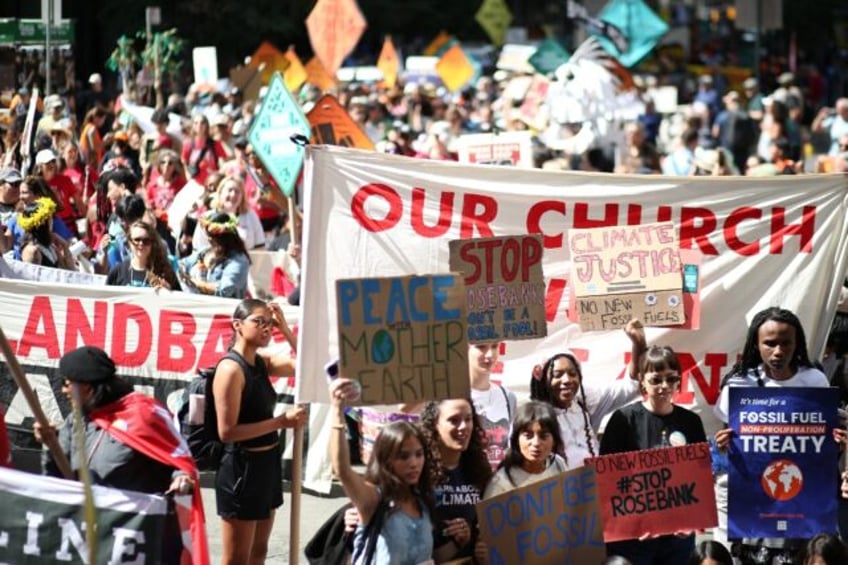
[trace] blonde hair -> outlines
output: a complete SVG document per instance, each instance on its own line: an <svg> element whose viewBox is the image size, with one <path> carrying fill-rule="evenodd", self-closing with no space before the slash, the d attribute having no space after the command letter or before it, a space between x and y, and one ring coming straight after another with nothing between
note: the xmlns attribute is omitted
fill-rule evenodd
<svg viewBox="0 0 848 565"><path fill-rule="evenodd" d="M224 176L218 183L213 199L215 209L221 211L221 193L228 182L235 183L241 193L242 197L238 207L236 211L239 216L247 212L249 208L248 200L243 181L238 176Z"/></svg>

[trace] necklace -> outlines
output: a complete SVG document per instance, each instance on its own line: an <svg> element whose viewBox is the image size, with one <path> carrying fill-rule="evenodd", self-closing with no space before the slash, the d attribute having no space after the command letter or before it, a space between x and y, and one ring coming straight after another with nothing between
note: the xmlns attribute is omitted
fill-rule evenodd
<svg viewBox="0 0 848 565"><path fill-rule="evenodd" d="M130 286L137 287L142 287L146 285L147 274L145 270L138 270L130 266Z"/></svg>

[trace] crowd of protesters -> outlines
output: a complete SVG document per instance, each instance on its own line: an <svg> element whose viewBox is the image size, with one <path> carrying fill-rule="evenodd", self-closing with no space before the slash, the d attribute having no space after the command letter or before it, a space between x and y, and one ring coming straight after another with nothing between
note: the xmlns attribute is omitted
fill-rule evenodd
<svg viewBox="0 0 848 565"><path fill-rule="evenodd" d="M0 182L0 251L11 258L44 266L106 275L108 285L160 288L242 299L251 295L250 251L264 249L280 254L281 292L295 305L301 298L299 280L301 211L284 198L245 138L261 101L247 100L237 88L214 91L192 86L185 95L171 94L166 107L156 109L145 125L121 108L128 101L106 95L100 74L92 74L86 90L76 97L50 95L39 102L31 148L22 139L31 94L22 88L11 101L11 120L3 137ZM670 432L690 443L706 439L699 417L670 402L680 383L680 363L670 348L648 347L639 328L627 327L634 349L630 380L619 382L615 391L584 391L579 361L568 352L553 357L528 376L533 399L519 405L512 393L488 381L499 344L473 346L469 355L472 397L418 406L422 424L392 424L382 430L362 478L351 468L343 406L357 395L355 383L341 377L330 384L333 412L331 447L333 467L357 511L351 521L353 562L414 563L468 559L486 563L486 549L479 540L473 508L477 501L580 465L585 456L665 446ZM700 75L692 99L675 114L658 114L645 80L636 81L647 110L625 126L626 142L620 153L601 146L573 156L534 142L536 167L636 174L761 176L848 171L848 99L833 92L834 105L826 105L820 78L782 73L767 87L750 77L738 91L726 88L720 75ZM264 359L257 353L282 315L275 309L248 299L234 315L235 351L218 366L214 395L221 438L250 445L246 451L228 452L218 486L226 556L233 562L262 562L280 494L265 483L280 483L279 455L274 438L278 428L303 424L302 411L274 418L261 398L262 414L242 415L245 382L291 372L290 360ZM499 71L454 94L432 83L403 83L391 88L362 83L341 84L334 93L379 151L424 159L457 160L457 142L463 134L529 130L517 109L523 100L509 97L511 75ZM800 372L814 374L817 387L831 382L807 357L804 332L793 313L769 310L756 319L745 350L761 351L770 330L791 334L779 373L763 358L741 368L740 379L753 372L782 387ZM720 543L696 544L692 531L676 536L628 542L608 548L624 563L731 563L728 550ZM824 550L843 557L846 550L834 536L775 550L775 559L805 559L804 563L845 563L821 557ZM263 479L244 497L226 485L241 479L247 465L259 466ZM173 217L175 202L184 189L195 195L181 217ZM307 111L322 92L306 84L298 96ZM611 413L619 435L601 437L600 421ZM736 551L744 563L756 563L756 546ZM464 504L446 503L458 491L473 493ZM621 408L642 393L644 401ZM159 491L173 476L168 468ZM253 507L239 506L247 495ZM726 447L727 432L716 443ZM175 473L182 482L195 477ZM380 527L365 528L377 518Z"/></svg>

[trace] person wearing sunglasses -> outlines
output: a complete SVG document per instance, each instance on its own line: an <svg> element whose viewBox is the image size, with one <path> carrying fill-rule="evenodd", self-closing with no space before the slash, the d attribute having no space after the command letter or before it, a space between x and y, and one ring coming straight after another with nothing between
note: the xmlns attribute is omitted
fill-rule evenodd
<svg viewBox="0 0 848 565"><path fill-rule="evenodd" d="M159 218L167 218L167 212L175 197L187 182L180 159L177 153L170 149L160 149L157 154L156 167L151 170L149 180L145 187L145 194L148 204Z"/></svg>
<svg viewBox="0 0 848 565"><path fill-rule="evenodd" d="M636 365L644 400L623 407L612 414L604 432L600 446L601 455L707 442L702 421L697 414L673 403L674 396L680 390L682 373L680 361L671 347L654 345L649 347ZM695 548L695 532L679 532L674 535L667 535L608 543L608 554L625 557L636 565L656 563L685 563Z"/></svg>
<svg viewBox="0 0 848 565"><path fill-rule="evenodd" d="M129 244L130 256L111 269L107 276L106 285L121 286L163 288L178 291L182 289L170 262L164 245L155 228L142 221L135 221L129 228L127 240Z"/></svg>

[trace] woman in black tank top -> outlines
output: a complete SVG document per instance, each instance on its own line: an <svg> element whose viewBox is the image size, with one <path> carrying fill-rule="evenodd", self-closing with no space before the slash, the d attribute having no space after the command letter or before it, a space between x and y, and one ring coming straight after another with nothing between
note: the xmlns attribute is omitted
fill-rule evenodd
<svg viewBox="0 0 848 565"><path fill-rule="evenodd" d="M273 356L261 354L257 350L270 344L272 328L277 327L292 343L291 334L279 305L248 298L239 304L233 315L234 338L229 353L217 364L212 386L218 435L226 447L216 477L216 497L218 513L222 520L223 563L264 563L275 511L282 503L282 464L279 446L278 429L299 427L306 422L306 409L300 406L275 417L276 395L268 376L290 376L294 374L294 361L283 355Z"/></svg>

